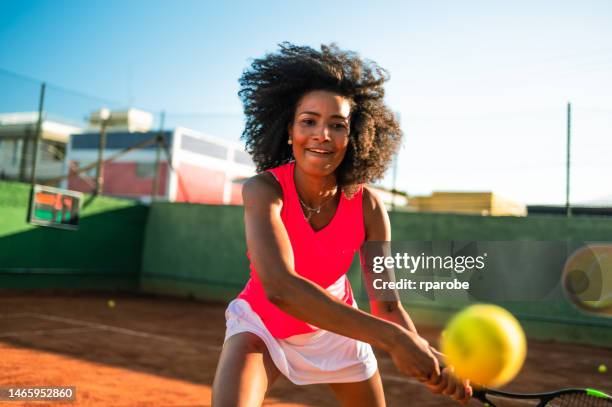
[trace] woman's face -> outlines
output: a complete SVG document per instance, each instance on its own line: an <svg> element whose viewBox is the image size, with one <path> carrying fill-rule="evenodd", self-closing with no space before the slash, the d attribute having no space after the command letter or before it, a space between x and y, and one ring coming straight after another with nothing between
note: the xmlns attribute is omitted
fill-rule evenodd
<svg viewBox="0 0 612 407"><path fill-rule="evenodd" d="M350 124L349 120L350 108L350 103L348 99L332 92L317 90L305 94L298 102L293 121L289 126L289 136L292 141L293 152L296 162L304 172L314 175L328 175L334 172L343 160L348 145Z"/></svg>

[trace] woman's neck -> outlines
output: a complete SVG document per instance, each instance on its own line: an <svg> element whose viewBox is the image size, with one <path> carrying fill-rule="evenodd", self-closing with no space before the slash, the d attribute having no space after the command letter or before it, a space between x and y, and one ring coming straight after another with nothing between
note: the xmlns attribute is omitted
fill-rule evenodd
<svg viewBox="0 0 612 407"><path fill-rule="evenodd" d="M315 176L302 172L296 164L294 176L294 181L298 194L305 203L310 206L315 207L330 199L337 191L337 182L335 172L327 176Z"/></svg>

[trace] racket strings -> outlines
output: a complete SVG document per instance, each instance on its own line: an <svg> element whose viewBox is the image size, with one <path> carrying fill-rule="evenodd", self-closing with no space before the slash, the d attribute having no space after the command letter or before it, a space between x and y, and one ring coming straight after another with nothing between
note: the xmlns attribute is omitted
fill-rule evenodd
<svg viewBox="0 0 612 407"><path fill-rule="evenodd" d="M612 407L612 400L594 396L583 393L572 393L570 394L563 394L556 397L545 404L548 407Z"/></svg>

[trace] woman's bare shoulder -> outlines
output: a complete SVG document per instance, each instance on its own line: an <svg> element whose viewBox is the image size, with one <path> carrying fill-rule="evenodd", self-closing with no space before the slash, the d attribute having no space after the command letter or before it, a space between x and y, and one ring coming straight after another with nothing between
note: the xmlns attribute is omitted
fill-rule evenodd
<svg viewBox="0 0 612 407"><path fill-rule="evenodd" d="M384 204L382 200L371 186L364 185L362 198L363 202L363 208L364 224L366 231L366 240L389 240L390 236L390 227L388 215Z"/></svg>
<svg viewBox="0 0 612 407"><path fill-rule="evenodd" d="M364 212L368 212L372 213L378 210L385 208L383 203L381 199L371 186L367 185L363 185L363 189L362 198Z"/></svg>
<svg viewBox="0 0 612 407"><path fill-rule="evenodd" d="M247 179L243 185L242 192L243 200L244 204L258 202L266 202L270 203L275 202L282 202L282 197L283 195L281 186L272 173L266 171Z"/></svg>

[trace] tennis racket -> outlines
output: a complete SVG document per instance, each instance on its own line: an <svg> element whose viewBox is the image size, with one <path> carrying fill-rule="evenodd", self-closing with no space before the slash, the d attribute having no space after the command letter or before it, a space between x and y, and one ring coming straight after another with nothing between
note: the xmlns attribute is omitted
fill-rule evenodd
<svg viewBox="0 0 612 407"><path fill-rule="evenodd" d="M579 388L568 388L546 393L532 393L528 394L512 393L484 388L474 388L473 397L487 406L496 407L496 405L487 398L491 396L498 398L502 398L518 400L533 400L535 404L530 404L539 407L583 407L612 407L612 397L598 390L587 388L583 389Z"/></svg>

